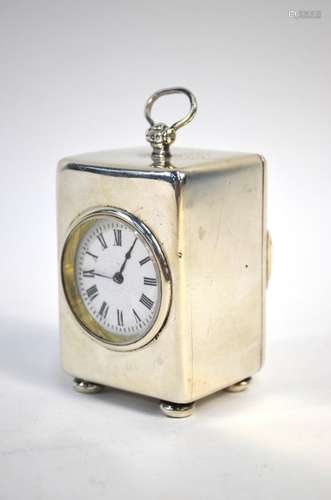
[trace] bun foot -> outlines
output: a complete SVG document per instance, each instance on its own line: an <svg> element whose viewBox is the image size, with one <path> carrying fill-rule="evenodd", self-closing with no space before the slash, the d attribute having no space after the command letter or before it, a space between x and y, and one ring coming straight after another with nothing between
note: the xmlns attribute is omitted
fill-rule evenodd
<svg viewBox="0 0 331 500"><path fill-rule="evenodd" d="M236 393L245 391L248 387L251 381L251 377L249 377L228 387L225 389L227 392Z"/></svg>
<svg viewBox="0 0 331 500"><path fill-rule="evenodd" d="M182 404L178 403L174 403L166 401L161 401L160 404L160 408L163 414L171 418L184 418L192 415L195 403L188 403Z"/></svg>
<svg viewBox="0 0 331 500"><path fill-rule="evenodd" d="M73 383L73 388L78 392L86 394L94 394L99 392L103 390L103 386L95 383L83 380L78 378L74 378Z"/></svg>

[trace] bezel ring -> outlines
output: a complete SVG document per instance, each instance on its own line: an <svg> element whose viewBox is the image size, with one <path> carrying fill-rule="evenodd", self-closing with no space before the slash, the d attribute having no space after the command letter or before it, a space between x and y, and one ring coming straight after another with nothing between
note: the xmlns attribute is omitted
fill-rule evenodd
<svg viewBox="0 0 331 500"><path fill-rule="evenodd" d="M155 236L145 223L132 214L122 209L113 207L103 207L88 212L77 219L71 224L64 244L61 259L61 275L62 287L69 307L75 319L82 326L82 331L95 341L112 350L121 351L127 351L139 349L155 339L162 329L168 316L171 302L171 277L166 258ZM161 286L161 298L158 312L155 319L150 328L142 337L130 342L123 341L123 335L105 330L93 317L87 309L81 297L75 278L75 260L79 244L84 236L97 220L108 217L116 218L133 228L145 242L151 251L157 264Z"/></svg>

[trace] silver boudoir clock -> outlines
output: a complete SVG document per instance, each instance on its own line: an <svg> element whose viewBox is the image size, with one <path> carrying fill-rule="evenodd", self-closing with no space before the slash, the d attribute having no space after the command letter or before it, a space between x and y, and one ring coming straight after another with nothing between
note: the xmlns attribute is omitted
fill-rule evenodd
<svg viewBox="0 0 331 500"><path fill-rule="evenodd" d="M266 199L266 161L258 154L220 152L191 149L170 149L178 129L191 121L197 110L196 99L189 90L178 87L158 91L147 100L145 115L150 125L146 137L152 148L117 150L78 155L60 160L58 170L58 232L60 268L60 318L61 352L64 369L74 377L74 386L79 392L96 393L106 385L161 399L161 410L169 417L183 417L191 414L195 401L209 394L223 389L238 392L246 388L252 376L260 369L263 356L263 340L265 292L270 266L271 243L265 227ZM159 97L173 93L183 93L190 101L191 109L187 116L170 126L155 122L151 116L152 106Z"/></svg>

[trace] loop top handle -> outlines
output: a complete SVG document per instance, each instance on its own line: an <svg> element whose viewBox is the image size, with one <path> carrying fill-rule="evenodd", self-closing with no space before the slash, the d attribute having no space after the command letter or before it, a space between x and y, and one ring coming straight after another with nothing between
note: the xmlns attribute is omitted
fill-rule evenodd
<svg viewBox="0 0 331 500"><path fill-rule="evenodd" d="M172 87L159 90L152 94L147 101L145 107L145 116L151 127L146 131L146 138L153 148L152 157L155 165L156 164L164 165L165 159L170 157L170 150L169 146L175 141L177 130L192 121L197 111L197 102L195 96L188 89L181 87ZM154 103L162 96L180 93L186 95L190 102L190 111L181 119L172 124L170 127L163 123L156 123L151 116L151 111Z"/></svg>
<svg viewBox="0 0 331 500"><path fill-rule="evenodd" d="M147 101L145 107L145 116L151 126L155 126L155 122L151 116L151 111L154 103L161 97L165 95L175 94L179 94L181 93L187 96L190 102L191 107L189 112L180 120L179 120L169 127L176 131L180 128L187 124L191 122L195 115L197 111L197 102L195 97L192 92L187 89L183 87L173 87L159 90L152 94Z"/></svg>

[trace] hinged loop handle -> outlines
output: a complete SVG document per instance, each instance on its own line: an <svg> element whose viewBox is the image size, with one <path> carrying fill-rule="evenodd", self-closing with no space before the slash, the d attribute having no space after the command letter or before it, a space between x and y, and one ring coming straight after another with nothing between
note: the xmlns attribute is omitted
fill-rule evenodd
<svg viewBox="0 0 331 500"><path fill-rule="evenodd" d="M188 89L181 87L173 87L171 88L161 89L150 96L145 106L145 116L151 126L146 133L146 139L151 145L153 149L152 155L154 162L159 160L160 164L166 158L170 156L170 145L176 140L176 132L178 129L191 122L197 111L197 102L195 96ZM186 95L190 102L190 110L182 119L175 122L170 127L163 123L157 123L152 119L151 114L152 107L156 100L165 95L174 94L178 93L182 93Z"/></svg>

